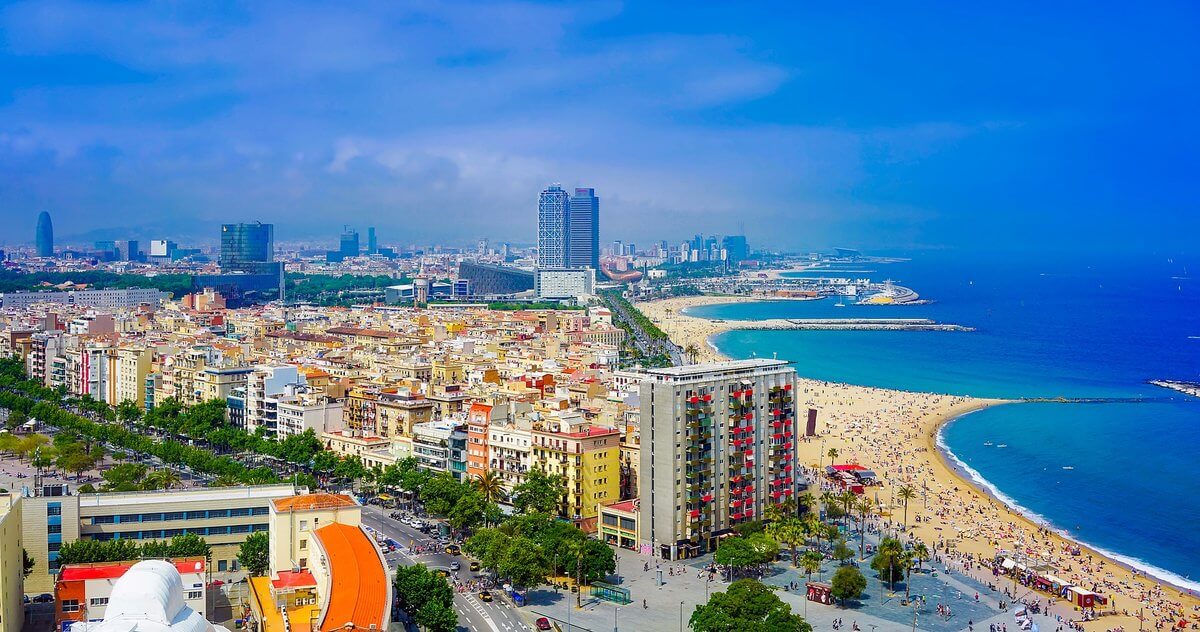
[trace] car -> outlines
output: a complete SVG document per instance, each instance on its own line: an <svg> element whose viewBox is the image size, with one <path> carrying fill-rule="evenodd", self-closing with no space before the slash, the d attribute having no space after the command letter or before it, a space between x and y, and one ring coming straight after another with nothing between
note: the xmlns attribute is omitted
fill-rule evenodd
<svg viewBox="0 0 1200 632"><path fill-rule="evenodd" d="M448 544L445 548L445 552L450 555L454 555L456 556L461 554L461 549L458 545L452 544Z"/></svg>
<svg viewBox="0 0 1200 632"><path fill-rule="evenodd" d="M449 572L444 569L437 569L434 571L437 576L442 577L444 578L449 576Z"/></svg>
<svg viewBox="0 0 1200 632"><path fill-rule="evenodd" d="M479 597L481 601L486 602L492 602L493 598L489 590L483 590L479 592Z"/></svg>
<svg viewBox="0 0 1200 632"><path fill-rule="evenodd" d="M47 593L43 593L34 597L32 600L33 603L41 604L44 603L54 603L54 595Z"/></svg>
<svg viewBox="0 0 1200 632"><path fill-rule="evenodd" d="M547 617L539 617L535 622L535 628L540 631L548 631L552 629L551 623Z"/></svg>
<svg viewBox="0 0 1200 632"><path fill-rule="evenodd" d="M460 562L457 561L453 561L450 565L450 570L452 571L456 571L460 570L461 566Z"/></svg>
<svg viewBox="0 0 1200 632"><path fill-rule="evenodd" d="M470 570L470 571L475 572L480 570L481 566L479 562L477 561L472 561L469 566Z"/></svg>

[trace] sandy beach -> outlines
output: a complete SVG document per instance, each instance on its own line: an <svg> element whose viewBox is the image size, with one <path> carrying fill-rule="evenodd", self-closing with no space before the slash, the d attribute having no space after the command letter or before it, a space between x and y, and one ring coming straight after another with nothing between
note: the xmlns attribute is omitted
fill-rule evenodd
<svg viewBox="0 0 1200 632"><path fill-rule="evenodd" d="M939 551L955 551L938 566L953 572L966 572L1001 589L1013 587L1009 577L991 578L991 571L978 565L979 560L990 561L998 550L1018 551L1041 558L1056 568L1059 576L1109 597L1109 609L1118 612L1084 624L1087 630L1138 630L1137 612L1144 607L1146 629L1171 629L1171 622L1200 620L1200 600L1176 588L1135 572L1089 548L1050 531L1015 512L951 468L935 445L939 427L959 416L1007 401L896 391L803 379L797 403L818 410L818 437L801 445L798 456L807 467L830 465L829 449L837 449L839 463L855 462L874 470L884 484L867 492L882 505L881 521L903 521L904 510L893 496L899 487L907 484L916 490L917 498L909 503L907 518L911 533ZM640 303L636 306L681 346L696 345L702 362L726 359L709 344L709 338L726 330L722 323L683 315L684 308L698 305L755 300L742 297L699 296ZM1080 618L1080 613L1060 599L1051 609L1067 620ZM1046 605L1051 596L1020 587L1018 594ZM1080 555L1070 555L1071 548L1079 548Z"/></svg>

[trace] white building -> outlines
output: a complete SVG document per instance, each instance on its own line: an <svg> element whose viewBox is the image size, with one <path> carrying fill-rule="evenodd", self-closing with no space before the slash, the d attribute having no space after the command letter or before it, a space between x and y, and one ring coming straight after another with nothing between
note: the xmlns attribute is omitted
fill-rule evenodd
<svg viewBox="0 0 1200 632"><path fill-rule="evenodd" d="M289 436L301 434L311 428L318 437L325 432L334 432L342 430L344 402L315 395L306 387L297 387L293 385L288 387L291 391L278 398L276 436L281 440Z"/></svg>
<svg viewBox="0 0 1200 632"><path fill-rule="evenodd" d="M144 303L158 306L166 297L166 293L156 289L133 288L123 289L29 292L14 292L0 294L0 307L23 309L38 303L53 303L105 309L116 309L136 307Z"/></svg>
<svg viewBox="0 0 1200 632"><path fill-rule="evenodd" d="M586 298L594 295L595 277L595 270L588 268L559 268L557 269L538 269L535 278L535 294L540 299L557 299Z"/></svg>
<svg viewBox="0 0 1200 632"><path fill-rule="evenodd" d="M78 624L69 628L74 632L127 632L133 630L141 632L228 632L226 628L209 623L205 618L204 609L196 610L195 606L204 604L205 576L189 573L187 578L183 577L176 565L162 560L147 560L136 563L111 584L110 596L104 598L106 603L102 621ZM199 592L199 599L192 598Z"/></svg>

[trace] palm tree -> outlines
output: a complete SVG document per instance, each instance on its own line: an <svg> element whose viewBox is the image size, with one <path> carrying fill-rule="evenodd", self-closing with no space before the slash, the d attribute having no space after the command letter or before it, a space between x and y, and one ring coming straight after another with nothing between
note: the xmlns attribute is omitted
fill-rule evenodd
<svg viewBox="0 0 1200 632"><path fill-rule="evenodd" d="M917 563L919 569L923 567L923 562L930 559L930 552L927 546L922 542L918 541L912 550L914 559Z"/></svg>
<svg viewBox="0 0 1200 632"><path fill-rule="evenodd" d="M867 497L862 497L857 500L855 507L859 513L860 545L860 559L864 559L865 537L865 521L872 512L873 508L872 502Z"/></svg>
<svg viewBox="0 0 1200 632"><path fill-rule="evenodd" d="M811 581L812 573L820 571L823 560L823 556L819 553L815 551L807 551L801 555L800 562L800 567L804 570L809 581Z"/></svg>
<svg viewBox="0 0 1200 632"><path fill-rule="evenodd" d="M480 493L487 502L491 503L498 502L504 498L505 494L505 488L502 480L494 471L488 470L471 481L472 486Z"/></svg>
<svg viewBox="0 0 1200 632"><path fill-rule="evenodd" d="M900 558L903 565L906 591L905 596L905 603L910 602L910 583L909 579L911 570L915 557L913 551L906 551L902 553Z"/></svg>
<svg viewBox="0 0 1200 632"><path fill-rule="evenodd" d="M699 355L700 351L698 347L694 344L688 344L684 350L684 352L689 358L692 364L695 364Z"/></svg>
<svg viewBox="0 0 1200 632"><path fill-rule="evenodd" d="M838 495L840 503L841 502L844 513L843 523L848 531L848 520L852 513L852 507L854 507L859 496L848 490L847 490Z"/></svg>
<svg viewBox="0 0 1200 632"><path fill-rule="evenodd" d="M914 489L908 485L904 485L897 491L897 497L901 499L903 503L904 511L903 529L907 531L907 512L909 501L916 497L916 493Z"/></svg>
<svg viewBox="0 0 1200 632"><path fill-rule="evenodd" d="M174 487L181 485L182 481L178 474L174 470L168 469L161 469L153 472L146 477L143 482L143 486L149 490L168 490Z"/></svg>
<svg viewBox="0 0 1200 632"><path fill-rule="evenodd" d="M834 463L839 454L838 450L835 448L830 448L826 453L831 459L831 467Z"/></svg>

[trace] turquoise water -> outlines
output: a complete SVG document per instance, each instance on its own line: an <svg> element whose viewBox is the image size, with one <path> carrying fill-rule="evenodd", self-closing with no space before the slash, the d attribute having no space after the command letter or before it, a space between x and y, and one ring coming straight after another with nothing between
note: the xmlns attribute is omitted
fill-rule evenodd
<svg viewBox="0 0 1200 632"><path fill-rule="evenodd" d="M1200 440L1200 400L1144 383L1154 378L1200 380L1200 287L1183 262L1165 258L1104 262L969 261L942 256L877 267L872 279L892 278L937 302L918 306L835 306L835 300L758 302L692 308L688 313L704 317L730 319L849 317L923 317L976 327L974 332L799 331L735 331L720 335L712 342L732 357L777 357L795 361L798 372L806 377L907 390L999 397L1095 397L1143 399L1137 403L1069 404L1017 404L974 413L946 426L941 439L966 471L1011 504L1093 546L1179 584L1200 589L1190 578L1200 576L1200 532L1189 528L1200 509L1200 499L1189 493Z"/></svg>

